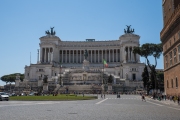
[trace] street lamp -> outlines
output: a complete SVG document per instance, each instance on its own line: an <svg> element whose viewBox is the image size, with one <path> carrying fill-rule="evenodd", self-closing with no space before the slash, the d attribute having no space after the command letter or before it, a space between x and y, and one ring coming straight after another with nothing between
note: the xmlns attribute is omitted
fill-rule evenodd
<svg viewBox="0 0 180 120"><path fill-rule="evenodd" d="M60 71L59 76L60 80L59 81L59 85L61 85L62 87L61 76L61 72L62 66L60 62Z"/></svg>

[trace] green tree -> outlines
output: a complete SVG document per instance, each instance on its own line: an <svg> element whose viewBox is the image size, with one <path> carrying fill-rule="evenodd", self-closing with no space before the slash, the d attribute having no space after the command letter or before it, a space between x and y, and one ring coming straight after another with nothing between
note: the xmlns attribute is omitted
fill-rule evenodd
<svg viewBox="0 0 180 120"><path fill-rule="evenodd" d="M157 64L157 60L160 56L161 55L163 50L162 45L161 43L157 44L149 43L145 43L147 44L144 44L140 47L135 47L135 50L134 48L133 53L138 54L142 57L146 57L145 58L147 62L147 64L151 71L151 75L154 76L150 78L152 78L150 82L152 84L150 85L152 89L155 89L157 84L156 85L157 80L156 75L156 69L155 71ZM149 59L148 58L149 56L153 56L155 60L155 64L154 65L150 63Z"/></svg>
<svg viewBox="0 0 180 120"><path fill-rule="evenodd" d="M149 79L149 73L146 65L145 64L144 70L141 76L142 76L143 83L144 89L147 85L147 83Z"/></svg>
<svg viewBox="0 0 180 120"><path fill-rule="evenodd" d="M16 78L16 75L19 74L20 78L20 79L22 82L24 78L24 74L18 73L12 73L14 74L5 75L1 77L1 79L4 83L5 81L7 85L8 81L10 83L15 82Z"/></svg>
<svg viewBox="0 0 180 120"><path fill-rule="evenodd" d="M157 86L158 84L158 89L160 89L160 91L164 91L164 73L162 72L157 72L156 76L157 74L157 84L158 82Z"/></svg>
<svg viewBox="0 0 180 120"><path fill-rule="evenodd" d="M108 83L112 83L113 82L113 78L111 74L108 79Z"/></svg>

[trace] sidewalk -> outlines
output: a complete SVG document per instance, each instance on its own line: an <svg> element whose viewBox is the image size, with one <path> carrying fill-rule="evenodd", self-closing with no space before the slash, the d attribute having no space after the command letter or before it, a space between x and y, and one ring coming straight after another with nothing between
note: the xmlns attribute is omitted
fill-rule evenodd
<svg viewBox="0 0 180 120"><path fill-rule="evenodd" d="M175 102L172 100L167 100L169 99L163 100L165 99L162 100L154 99L151 97L152 98L147 98L149 99L160 102L166 104L171 105L175 105L176 106L180 106L180 103L179 104L179 105L178 105L177 101Z"/></svg>

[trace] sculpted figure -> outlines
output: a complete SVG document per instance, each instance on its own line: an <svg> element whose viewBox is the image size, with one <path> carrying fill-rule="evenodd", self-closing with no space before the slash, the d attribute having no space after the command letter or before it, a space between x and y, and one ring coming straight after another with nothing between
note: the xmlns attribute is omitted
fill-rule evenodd
<svg viewBox="0 0 180 120"><path fill-rule="evenodd" d="M88 51L86 49L84 53L85 59L87 59L88 55Z"/></svg>

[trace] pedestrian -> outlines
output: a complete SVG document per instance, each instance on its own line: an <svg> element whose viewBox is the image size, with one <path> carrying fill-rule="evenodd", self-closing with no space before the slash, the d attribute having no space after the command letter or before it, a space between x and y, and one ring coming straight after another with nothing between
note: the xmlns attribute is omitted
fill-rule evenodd
<svg viewBox="0 0 180 120"><path fill-rule="evenodd" d="M180 94L177 99L178 99L178 106L180 103Z"/></svg>
<svg viewBox="0 0 180 120"><path fill-rule="evenodd" d="M101 92L101 98L103 98L103 94Z"/></svg>
<svg viewBox="0 0 180 120"><path fill-rule="evenodd" d="M105 93L104 95L104 100L105 98Z"/></svg>
<svg viewBox="0 0 180 120"><path fill-rule="evenodd" d="M166 95L164 95L164 98L166 102Z"/></svg>
<svg viewBox="0 0 180 120"><path fill-rule="evenodd" d="M146 102L144 94L142 94L142 101L145 101Z"/></svg>
<svg viewBox="0 0 180 120"><path fill-rule="evenodd" d="M176 97L172 96L172 99L175 103L175 99L174 98Z"/></svg>

